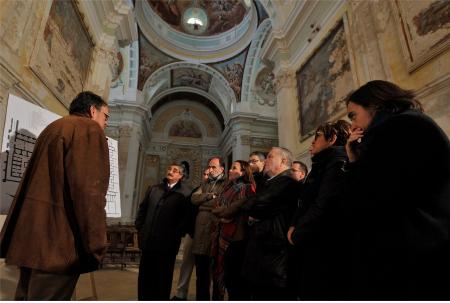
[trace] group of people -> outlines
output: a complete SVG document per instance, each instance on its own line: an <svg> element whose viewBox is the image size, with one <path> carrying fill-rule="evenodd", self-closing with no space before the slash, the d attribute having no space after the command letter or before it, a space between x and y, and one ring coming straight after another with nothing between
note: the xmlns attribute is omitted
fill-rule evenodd
<svg viewBox="0 0 450 303"><path fill-rule="evenodd" d="M351 94L347 100L349 122L342 120L318 126L310 148L312 167L309 175L305 164L294 160L291 151L281 147L273 147L266 157L257 151L251 154L248 161L239 160L232 163L226 179L222 160L218 157L211 158L202 183L192 194L183 196L186 205L195 205L198 209L188 249L196 261L196 300L223 300L227 292L229 300L297 300L376 299L437 299L450 298L448 289L450 264L450 150L448 138L434 121L424 114L421 106L412 93L386 81L371 81ZM144 282L140 285L149 293L139 299L169 300L172 275L165 282L165 293L156 295L162 288L153 282ZM141 271L153 271L154 278L164 276L154 268L141 266ZM174 249L168 273L172 274L176 251ZM193 265L184 273L183 266L179 277L190 275ZM186 299L185 292L177 296L173 299ZM167 228L178 221L165 221ZM179 234L176 239L179 245L183 234ZM185 286L189 279L180 279ZM185 262L190 254L185 252ZM160 245L154 241L155 249Z"/></svg>
<svg viewBox="0 0 450 303"><path fill-rule="evenodd" d="M381 300L450 299L450 145L448 137L436 123L426 115L413 93L387 81L376 80L366 83L347 97L348 122L341 120L319 125L310 148L312 164L310 172L302 162L294 161L291 151L281 147L273 147L265 158L262 153L252 153L247 161L239 160L231 163L227 178L221 157L211 157L198 187L192 191L182 180L187 174L186 165L177 162L170 164L162 182L149 188L139 207L136 223L142 255L139 269L138 296L139 300L169 300L176 256L184 235L184 261L191 260L191 265L182 264L180 281L188 282L194 263L196 270L196 300ZM88 103L80 110L74 110L70 116L52 123L37 140L36 148L16 196L1 235L1 256L22 269L15 299L69 299L80 273L96 269L106 246L104 203L108 172L106 142L102 130L108 117L106 103ZM177 293L178 300L185 298Z"/></svg>

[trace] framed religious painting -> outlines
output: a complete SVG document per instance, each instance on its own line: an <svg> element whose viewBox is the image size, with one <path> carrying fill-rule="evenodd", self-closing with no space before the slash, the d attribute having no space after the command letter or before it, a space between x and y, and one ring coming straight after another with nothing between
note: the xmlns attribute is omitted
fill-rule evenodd
<svg viewBox="0 0 450 303"><path fill-rule="evenodd" d="M354 89L355 84L350 61L350 55L345 30L344 21L342 18L319 44L317 48L296 73L299 108L300 132L300 140L303 141L310 137L318 126L324 122L334 120L344 114L345 110L344 98Z"/></svg>
<svg viewBox="0 0 450 303"><path fill-rule="evenodd" d="M433 58L450 48L450 1L438 0L404 1L395 0L391 2L394 12L394 16L402 47L403 56L407 65L408 71L412 72Z"/></svg>
<svg viewBox="0 0 450 303"><path fill-rule="evenodd" d="M412 72L436 56L449 49L450 45L450 1L438 0L404 1L396 0L391 2L394 12L396 24L402 47L403 56L407 65L408 71Z"/></svg>

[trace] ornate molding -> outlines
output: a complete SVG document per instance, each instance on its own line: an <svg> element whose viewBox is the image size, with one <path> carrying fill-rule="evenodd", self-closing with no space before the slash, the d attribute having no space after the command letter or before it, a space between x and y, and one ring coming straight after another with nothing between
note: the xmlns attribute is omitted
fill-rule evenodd
<svg viewBox="0 0 450 303"><path fill-rule="evenodd" d="M296 77L295 72L288 70L282 70L276 75L275 80L275 87L277 94L281 89L286 88L294 88L296 85Z"/></svg>
<svg viewBox="0 0 450 303"><path fill-rule="evenodd" d="M120 124L118 127L119 133L119 137L131 137L132 133L134 129L132 125L128 124Z"/></svg>
<svg viewBox="0 0 450 303"><path fill-rule="evenodd" d="M105 132L107 136L112 138L116 140L119 138L120 132L117 126L108 126Z"/></svg>
<svg viewBox="0 0 450 303"><path fill-rule="evenodd" d="M271 138L267 138L253 137L249 135L240 135L240 144L243 145L247 145L251 146L256 147L270 148L274 146L278 146L278 139Z"/></svg>
<svg viewBox="0 0 450 303"><path fill-rule="evenodd" d="M255 147L259 147L270 148L276 146L278 146L278 141L277 139L267 138L252 138L251 145Z"/></svg>
<svg viewBox="0 0 450 303"><path fill-rule="evenodd" d="M135 26L130 26L130 23L134 23L133 5L131 1L115 0L110 1L78 1L78 6L83 15L87 17L88 24L91 33L95 40L95 44L107 49L112 48L117 48L117 39L130 41L137 39L137 34Z"/></svg>
<svg viewBox="0 0 450 303"><path fill-rule="evenodd" d="M241 145L250 145L251 143L251 137L248 135L240 135L240 139Z"/></svg>

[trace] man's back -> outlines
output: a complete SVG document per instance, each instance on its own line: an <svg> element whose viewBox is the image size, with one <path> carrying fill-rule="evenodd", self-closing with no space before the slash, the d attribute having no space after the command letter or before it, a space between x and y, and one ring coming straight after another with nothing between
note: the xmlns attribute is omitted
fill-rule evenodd
<svg viewBox="0 0 450 303"><path fill-rule="evenodd" d="M84 272L94 270L97 261L103 253L106 246L106 232L105 199L109 178L109 156L106 138L100 126L89 118L72 115L60 119L49 125L38 137L34 151L18 189L1 235L1 255L6 258L6 263L56 273L71 270Z"/></svg>

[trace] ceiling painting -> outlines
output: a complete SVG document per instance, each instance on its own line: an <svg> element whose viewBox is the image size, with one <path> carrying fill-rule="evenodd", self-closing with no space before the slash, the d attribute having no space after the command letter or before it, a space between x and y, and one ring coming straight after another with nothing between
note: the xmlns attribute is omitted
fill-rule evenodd
<svg viewBox="0 0 450 303"><path fill-rule="evenodd" d="M189 34L201 36L210 36L219 34L227 31L240 24L249 10L245 4L240 0L147 0L152 9L167 23L176 30ZM192 23L188 22L191 18L194 18ZM189 26L194 24L194 29ZM201 28L205 25L205 29Z"/></svg>
<svg viewBox="0 0 450 303"><path fill-rule="evenodd" d="M159 50L155 47L140 33L139 38L139 52L140 60L138 80L138 89L142 90L146 81L150 75L162 66L177 61L177 60L173 58L168 56Z"/></svg>
<svg viewBox="0 0 450 303"><path fill-rule="evenodd" d="M229 83L236 96L236 100L239 102L240 100L244 67L248 51L248 49L237 56L227 61L215 64L212 64L212 66L220 71Z"/></svg>
<svg viewBox="0 0 450 303"><path fill-rule="evenodd" d="M172 87L177 87L181 86L198 88L208 93L211 82L212 76L204 71L188 68L180 68L172 70Z"/></svg>

